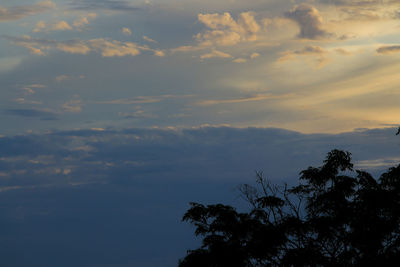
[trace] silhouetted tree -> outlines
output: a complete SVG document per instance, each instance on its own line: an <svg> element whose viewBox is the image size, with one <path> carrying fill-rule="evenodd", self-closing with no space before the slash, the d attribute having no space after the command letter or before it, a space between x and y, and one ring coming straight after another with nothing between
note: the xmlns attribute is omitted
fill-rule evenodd
<svg viewBox="0 0 400 267"><path fill-rule="evenodd" d="M257 187L243 185L240 189L242 194L251 206L249 212L239 212L233 207L220 204L207 206L191 202L191 206L182 219L194 225L196 235L202 237L202 244L200 248L188 251L187 256L179 262L179 267L263 266L399 266L400 262L400 166L391 168L377 180L365 171L354 171L350 153L333 149L328 155L322 166L318 168L311 167L301 172L299 185L293 187L273 185L263 178L262 172L257 174Z"/></svg>

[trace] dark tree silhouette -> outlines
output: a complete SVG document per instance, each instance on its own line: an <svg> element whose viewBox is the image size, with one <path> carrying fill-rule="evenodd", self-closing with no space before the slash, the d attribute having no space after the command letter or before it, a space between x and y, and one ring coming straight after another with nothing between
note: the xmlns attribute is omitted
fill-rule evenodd
<svg viewBox="0 0 400 267"><path fill-rule="evenodd" d="M399 266L400 262L400 166L391 168L377 180L365 171L354 171L350 153L333 149L328 155L322 166L318 168L311 167L301 172L299 185L292 187L285 185L279 186L273 185L263 178L262 172L257 174L257 187L244 185L240 188L242 195L250 204L250 212L239 212L233 207L220 204L207 206L191 202L191 206L182 219L194 225L196 235L202 237L202 244L200 248L188 251L187 256L178 263L180 267L262 266Z"/></svg>

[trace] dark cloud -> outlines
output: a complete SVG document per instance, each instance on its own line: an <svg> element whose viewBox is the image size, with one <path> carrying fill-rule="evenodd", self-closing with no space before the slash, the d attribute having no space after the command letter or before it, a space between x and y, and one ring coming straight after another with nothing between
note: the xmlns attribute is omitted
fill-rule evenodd
<svg viewBox="0 0 400 267"><path fill-rule="evenodd" d="M8 115L12 115L17 116L31 118L39 118L42 120L57 120L57 118L56 113L50 111L35 109L6 109L8 110L4 110L4 113Z"/></svg>
<svg viewBox="0 0 400 267"><path fill-rule="evenodd" d="M319 2L326 4L341 6L353 6L357 7L372 6L378 5L393 4L398 3L398 0L319 0Z"/></svg>
<svg viewBox="0 0 400 267"><path fill-rule="evenodd" d="M379 47L376 51L378 52L376 53L385 54L396 53L400 52L400 45L394 45L390 46L385 46Z"/></svg>
<svg viewBox="0 0 400 267"><path fill-rule="evenodd" d="M317 39L326 38L332 35L326 31L322 29L322 18L317 9L311 5L305 4L300 5L296 6L290 11L285 13L286 17L294 21L298 24L300 28L300 32L298 36L299 38L312 39Z"/></svg>
<svg viewBox="0 0 400 267"><path fill-rule="evenodd" d="M139 10L139 8L132 6L128 1L118 0L74 0L70 3L73 9L84 10L90 10L103 9L107 10L126 11L132 11Z"/></svg>
<svg viewBox="0 0 400 267"><path fill-rule="evenodd" d="M138 266L169 267L176 266L178 259L184 256L187 249L199 246L192 234L192 228L179 222L190 201L209 203L222 202L245 208L245 203L240 202L236 188L238 184L254 182L254 170L263 170L265 175L274 182L292 182L298 179L298 172L310 166L319 166L328 151L334 148L352 151L356 167L379 173L400 160L399 139L395 136L396 128L370 130L364 129L342 134L303 134L282 129L211 127L178 130L150 129L96 129L61 131L44 134L32 134L0 137L0 144L0 232L0 257L4 266L64 266ZM19 256L22 250L25 257Z"/></svg>
<svg viewBox="0 0 400 267"><path fill-rule="evenodd" d="M188 179L192 181L197 179L235 181L248 178L252 171L259 169L267 170L271 178L295 178L300 170L314 160L323 157L325 153L334 148L350 149L359 160L373 160L389 157L397 157L397 151L393 145L397 140L391 136L395 130L370 130L360 130L352 133L336 135L308 135L277 129L262 129L254 128L240 129L225 127L193 129L179 130L145 129L107 130L102 129L69 131L37 135L30 135L0 138L0 148L3 153L1 162L8 167L2 170L15 179L0 180L0 186L23 186L32 182L45 184L50 183L60 185L74 183L104 182L117 184L133 182L137 179L168 179L184 181ZM22 109L7 111L19 116L44 118L51 115L39 111ZM370 149L370 153L358 153L366 148ZM17 173L16 170L26 170L27 173ZM289 159L291 166L285 165Z"/></svg>

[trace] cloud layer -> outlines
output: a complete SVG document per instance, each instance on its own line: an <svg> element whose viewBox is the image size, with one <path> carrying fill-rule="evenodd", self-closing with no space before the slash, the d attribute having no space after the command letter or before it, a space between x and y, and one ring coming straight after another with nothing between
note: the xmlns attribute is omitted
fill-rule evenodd
<svg viewBox="0 0 400 267"><path fill-rule="evenodd" d="M262 170L267 178L276 183L292 183L298 179L299 172L309 166L320 166L327 152L335 148L352 151L355 167L377 174L398 163L400 156L398 148L399 140L395 134L396 128L373 130L363 130L335 135L306 135L281 129L213 127L204 127L193 129L132 129L116 130L99 128L87 130L59 131L45 134L30 134L0 137L0 200L2 204L0 215L2 226L0 244L5 246L0 253L3 264L18 266L82 266L107 264L111 265L160 266L176 266L178 259L184 256L186 250L197 246L197 241L193 237L191 228L180 221L190 201L209 203L221 202L245 208L247 204L240 200L237 186L242 183L254 183L255 171ZM15 251L26 251L23 257L15 257ZM43 251L49 252L49 256L43 256ZM68 256L64 255L68 246Z"/></svg>

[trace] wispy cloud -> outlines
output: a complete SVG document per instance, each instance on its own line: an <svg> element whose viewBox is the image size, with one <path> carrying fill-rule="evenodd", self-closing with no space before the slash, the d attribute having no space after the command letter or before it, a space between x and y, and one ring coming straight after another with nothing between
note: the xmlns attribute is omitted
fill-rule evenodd
<svg viewBox="0 0 400 267"><path fill-rule="evenodd" d="M381 54L387 54L396 53L400 52L400 45L389 45L387 46L383 46L379 47L376 51Z"/></svg>
<svg viewBox="0 0 400 267"><path fill-rule="evenodd" d="M200 56L201 59L205 59L218 58L232 58L233 56L227 53L221 52L223 51L214 50L209 53L206 53Z"/></svg>
<svg viewBox="0 0 400 267"><path fill-rule="evenodd" d="M50 40L46 39L34 38L26 35L17 37L9 36L2 36L9 40L15 45L27 48L32 54L39 55L47 55L49 51L56 50L72 54L78 54L85 55L91 52L95 52L99 53L104 57L112 57L135 56L141 54L141 51L151 51L156 56L165 56L164 52L161 50L153 49L147 46L138 44L133 42L123 42L115 40L102 38L86 40L75 39L71 40L63 41Z"/></svg>
<svg viewBox="0 0 400 267"><path fill-rule="evenodd" d="M367 160L362 160L355 163L356 168L367 169L373 169L380 168L378 169L392 167L396 165L400 162L400 157L394 157L392 158L386 158Z"/></svg>
<svg viewBox="0 0 400 267"><path fill-rule="evenodd" d="M320 67L324 66L327 62L328 60L326 56L327 52L326 50L319 46L307 46L300 49L282 52L280 57L278 58L277 62L282 62L287 61L293 59L298 56L310 56L317 57L317 63L319 67Z"/></svg>
<svg viewBox="0 0 400 267"><path fill-rule="evenodd" d="M287 98L293 96L292 94L279 95L267 94L261 94L259 95L249 96L245 97L230 99L220 99L204 100L196 102L195 105L202 106L207 106L221 104L227 104L240 103L258 101L268 100L272 99Z"/></svg>
<svg viewBox="0 0 400 267"><path fill-rule="evenodd" d="M125 105L140 104L153 103L157 103L167 99L186 98L193 97L193 95L162 95L158 96L140 96L132 98L128 98L118 99L103 101L97 101L94 103L99 104L108 104Z"/></svg>
<svg viewBox="0 0 400 267"><path fill-rule="evenodd" d="M38 118L42 120L57 120L57 113L54 112L49 110L43 109L8 109L3 111L5 112L3 113L10 115L29 118Z"/></svg>
<svg viewBox="0 0 400 267"><path fill-rule="evenodd" d="M69 112L76 113L80 113L82 110L83 103L82 102L80 99L75 99L68 101L63 104L62 107L64 111Z"/></svg>
<svg viewBox="0 0 400 267"><path fill-rule="evenodd" d="M42 1L36 3L32 5L28 5L14 6L8 8L0 6L0 22L11 21L18 20L22 18L39 14L45 12L49 11L54 8L55 8L56 4L54 2L50 1Z"/></svg>
<svg viewBox="0 0 400 267"><path fill-rule="evenodd" d="M20 104L24 104L37 105L42 105L43 103L42 101L28 100L24 98L16 98L14 101Z"/></svg>
<svg viewBox="0 0 400 267"><path fill-rule="evenodd" d="M143 40L144 40L151 43L156 43L158 42L154 40L147 36L143 36Z"/></svg>
<svg viewBox="0 0 400 267"><path fill-rule="evenodd" d="M151 113L146 112L143 110L136 110L138 111L130 112L120 112L119 111L118 116L129 119L149 118L156 118L157 116Z"/></svg>
<svg viewBox="0 0 400 267"><path fill-rule="evenodd" d="M70 80L84 79L86 77L83 75L71 75L61 74L63 75L59 75L55 77L55 80L59 83Z"/></svg>
<svg viewBox="0 0 400 267"><path fill-rule="evenodd" d="M35 94L36 90L37 89L41 89L46 88L46 85L40 84L29 84L22 87L22 90L23 88L25 94Z"/></svg>
<svg viewBox="0 0 400 267"><path fill-rule="evenodd" d="M73 0L70 4L73 9L82 10L93 10L100 9L105 10L126 11L134 11L139 9L131 4L129 1L121 0Z"/></svg>

